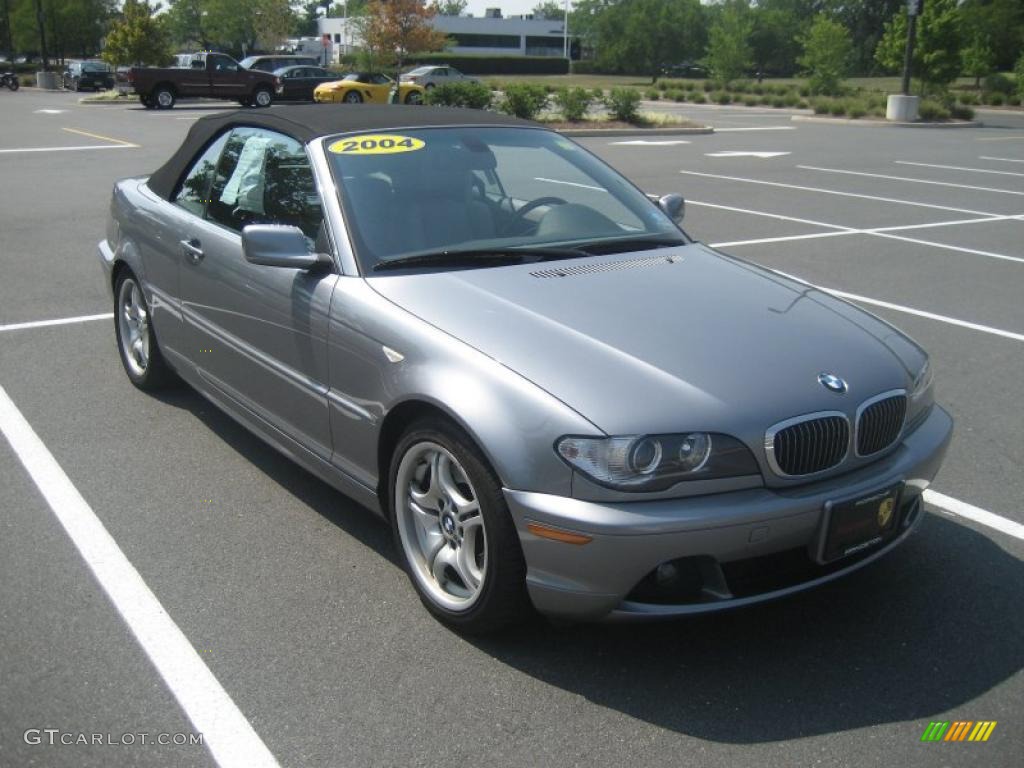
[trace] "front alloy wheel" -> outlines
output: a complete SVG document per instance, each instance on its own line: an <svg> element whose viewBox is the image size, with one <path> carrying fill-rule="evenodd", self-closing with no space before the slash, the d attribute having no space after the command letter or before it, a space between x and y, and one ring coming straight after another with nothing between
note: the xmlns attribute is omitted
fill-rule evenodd
<svg viewBox="0 0 1024 768"><path fill-rule="evenodd" d="M450 421L431 417L412 425L397 444L389 472L388 510L399 550L411 581L427 609L443 621L465 632L487 632L519 619L529 608L525 585L525 565L517 532L503 495L502 486L471 439Z"/></svg>
<svg viewBox="0 0 1024 768"><path fill-rule="evenodd" d="M404 552L418 582L434 601L451 611L464 611L473 605L481 593L487 565L487 547L484 523L476 493L463 467L451 453L436 443L422 441L406 452L398 469L395 492L398 528Z"/></svg>

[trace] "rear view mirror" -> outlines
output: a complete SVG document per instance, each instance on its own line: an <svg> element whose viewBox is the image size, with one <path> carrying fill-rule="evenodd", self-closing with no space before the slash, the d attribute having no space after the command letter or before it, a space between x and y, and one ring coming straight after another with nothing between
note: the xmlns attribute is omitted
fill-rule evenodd
<svg viewBox="0 0 1024 768"><path fill-rule="evenodd" d="M308 270L320 264L330 263L328 257L322 254L310 252L305 235L299 227L261 224L253 224L245 227L242 231L242 248L245 259L253 264L302 270Z"/></svg>
<svg viewBox="0 0 1024 768"><path fill-rule="evenodd" d="M680 195L673 193L660 197L657 202L662 211L678 224L682 222L685 214L685 203L684 198Z"/></svg>

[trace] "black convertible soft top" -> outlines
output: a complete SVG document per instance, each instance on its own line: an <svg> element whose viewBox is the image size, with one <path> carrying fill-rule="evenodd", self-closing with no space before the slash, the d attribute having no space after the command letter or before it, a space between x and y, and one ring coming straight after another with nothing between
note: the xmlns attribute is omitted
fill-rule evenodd
<svg viewBox="0 0 1024 768"><path fill-rule="evenodd" d="M536 126L531 122L483 110L397 105L308 104L260 110L244 109L205 116L194 123L181 146L164 165L152 173L147 183L149 188L160 197L170 199L178 183L195 157L226 128L240 126L263 127L292 137L304 144L318 137L347 132L457 125L489 126L493 125Z"/></svg>

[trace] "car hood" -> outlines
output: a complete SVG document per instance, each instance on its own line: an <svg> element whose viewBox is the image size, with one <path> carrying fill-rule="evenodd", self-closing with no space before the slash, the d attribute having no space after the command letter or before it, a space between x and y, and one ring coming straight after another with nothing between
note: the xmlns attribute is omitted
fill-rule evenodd
<svg viewBox="0 0 1024 768"><path fill-rule="evenodd" d="M368 284L392 302L477 349L540 386L610 435L701 430L727 433L756 444L763 439L764 428L786 418L822 410L842 410L852 417L862 400L887 390L906 387L926 357L917 345L884 321L811 286L695 244L677 248L526 265L371 277ZM849 392L840 396L824 388L816 377L824 371L846 379Z"/></svg>

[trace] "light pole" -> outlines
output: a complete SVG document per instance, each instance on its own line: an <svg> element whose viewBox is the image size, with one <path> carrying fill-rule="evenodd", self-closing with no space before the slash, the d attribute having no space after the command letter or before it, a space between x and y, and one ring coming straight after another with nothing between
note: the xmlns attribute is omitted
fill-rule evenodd
<svg viewBox="0 0 1024 768"><path fill-rule="evenodd" d="M923 9L923 0L907 0L908 26L908 31L906 45L902 81L902 94L909 96L910 92L913 49L916 37L916 19Z"/></svg>
<svg viewBox="0 0 1024 768"><path fill-rule="evenodd" d="M565 0L564 7L563 41L563 54L564 58L568 59L570 58L568 30L569 8L569 0Z"/></svg>

